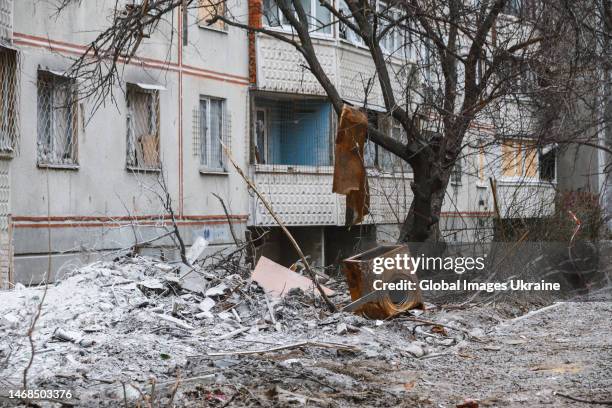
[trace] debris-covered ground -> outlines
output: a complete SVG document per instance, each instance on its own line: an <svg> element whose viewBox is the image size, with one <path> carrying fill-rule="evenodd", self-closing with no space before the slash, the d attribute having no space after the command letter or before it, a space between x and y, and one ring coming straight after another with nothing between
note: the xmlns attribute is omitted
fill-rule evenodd
<svg viewBox="0 0 612 408"><path fill-rule="evenodd" d="M63 403L73 406L246 406L328 406L332 407L373 406L473 407L480 406L588 406L569 397L600 402L612 399L612 302L560 303L517 318L491 306L443 308L428 303L427 310L386 321L372 321L347 313L328 314L314 294L293 289L281 300L266 297L257 284L238 273L213 274L194 271L183 279L175 266L140 257L92 264L49 287L33 335L35 355L26 377L29 390L71 390L74 398ZM23 373L31 356L27 331L45 291L43 286L0 291L0 406L19 406L19 401L6 398L10 390L23 388ZM337 305L350 302L344 282L332 279L325 284L336 292L332 299ZM60 406L59 402L36 400L38 406Z"/></svg>

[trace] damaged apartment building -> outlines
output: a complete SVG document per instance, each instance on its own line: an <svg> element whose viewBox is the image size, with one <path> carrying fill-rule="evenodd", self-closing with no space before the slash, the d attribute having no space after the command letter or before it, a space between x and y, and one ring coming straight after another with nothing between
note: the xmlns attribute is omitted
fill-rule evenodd
<svg viewBox="0 0 612 408"><path fill-rule="evenodd" d="M193 10L186 16L174 14L172 24L161 25L130 62L121 66L123 80L113 87L114 98L96 109L93 101L79 97L87 82L67 74L72 62L107 24L116 4L114 0L70 4L58 15L55 2L31 0L0 0L0 125L0 236L2 244L0 286L5 287L18 282L26 284L39 282L45 277L50 252L52 279L84 263L115 256L136 243L151 242L141 253L177 259L176 247L170 236L155 240L168 232L171 218L175 219L187 247L200 235L209 242L211 250L233 243L228 222L232 223L235 233L244 236L248 215L248 195L242 180L228 169L221 151L221 139L230 147L235 160L245 168L247 164L246 136L248 83L247 38L246 32L219 24L208 26L198 23L203 17ZM171 200L173 217L165 206L166 192ZM222 198L228 210L228 216L214 193ZM136 2L126 1L125 8Z"/></svg>
<svg viewBox="0 0 612 408"><path fill-rule="evenodd" d="M234 245L234 236L264 237L258 252L287 266L298 260L272 217L229 164L221 143L227 146L238 166L244 168L316 266L328 265L378 242L394 242L412 200L410 168L385 150L368 142L364 157L370 184L370 213L360 225L345 228L345 197L332 192L335 135L338 120L322 88L305 66L300 54L290 45L263 33L248 33L219 21L206 25L206 7L169 15L170 24L160 25L130 62L121 65L122 81L113 87L113 99L100 106L78 96L85 82L68 74L72 62L107 24L116 1L74 2L58 15L52 2L0 0L0 277L0 286L41 282L51 261L52 279L84 263L119 255L138 243L145 243L142 253L177 259L177 248L167 230L176 222L187 247L199 237L207 239L210 251ZM456 241L490 237L494 205L489 178L495 179L502 217L541 217L553 211L558 172L556 147L534 150L515 140L489 149L478 143L496 137L496 128L489 123L476 123L470 131L471 144L453 171L440 219L443 236ZM402 129L384 115L382 95L376 80L374 64L357 36L342 24L334 24L331 14L315 0L305 0L304 5L313 17L313 40L324 69L347 103L367 108L369 120L394 138L402 138ZM227 3L234 16L248 16L248 23L289 35L291 30L272 0ZM426 50L416 40L388 60L400 74L393 81L398 94L403 92L410 66L431 66ZM389 51L404 43L406 33L391 29L381 45ZM416 82L422 98L434 97L435 91ZM521 214L512 213L520 202ZM126 1L125 8L139 2Z"/></svg>

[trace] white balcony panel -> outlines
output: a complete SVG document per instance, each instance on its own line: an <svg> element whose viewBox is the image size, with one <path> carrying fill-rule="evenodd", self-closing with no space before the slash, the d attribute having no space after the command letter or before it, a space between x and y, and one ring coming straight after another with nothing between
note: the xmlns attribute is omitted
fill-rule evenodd
<svg viewBox="0 0 612 408"><path fill-rule="evenodd" d="M272 205L273 209L285 224L290 226L345 225L345 197L332 192L333 167L288 166L284 168L277 166L256 165L251 167L252 176L259 190ZM410 180L398 177L374 175L369 178L371 201L371 214L366 217L363 224L388 224L403 220L409 208L412 194L409 184ZM275 222L265 207L256 197L251 197L251 215L250 219L253 225L266 226L276 226Z"/></svg>
<svg viewBox="0 0 612 408"><path fill-rule="evenodd" d="M500 211L502 218L529 218L549 216L554 213L555 186L544 182L510 182L498 181L497 192L499 201Z"/></svg>
<svg viewBox="0 0 612 408"><path fill-rule="evenodd" d="M338 221L338 215L337 210L339 197L332 192L332 167L311 168L306 167L298 172L294 172L295 167L288 166L284 171L276 164L273 169L266 166L256 166L253 176L258 188L271 204L277 214L286 225L295 226L336 225ZM251 218L254 225L267 226L277 226L264 205L253 196L251 204L252 214ZM316 170L319 172L306 172L309 170Z"/></svg>
<svg viewBox="0 0 612 408"><path fill-rule="evenodd" d="M258 89L269 91L294 93L314 95L325 95L324 91L315 77L311 74L303 57L297 52L293 46L268 36L260 35L257 39L257 61ZM331 45L322 40L316 47L316 51L324 70L333 82L335 82L335 48Z"/></svg>

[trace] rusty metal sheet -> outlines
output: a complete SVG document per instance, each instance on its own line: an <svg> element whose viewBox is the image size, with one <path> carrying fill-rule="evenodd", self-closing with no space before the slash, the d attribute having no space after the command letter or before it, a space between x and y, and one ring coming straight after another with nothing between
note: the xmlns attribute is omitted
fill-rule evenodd
<svg viewBox="0 0 612 408"><path fill-rule="evenodd" d="M283 266L278 264L263 256L261 256L251 276L251 278L261 286L266 292L275 297L282 297L286 294L293 288L299 288L305 291L313 290L314 286L313 282L308 278L298 274ZM327 296L333 295L334 291L322 285L322 287Z"/></svg>
<svg viewBox="0 0 612 408"><path fill-rule="evenodd" d="M376 257L393 258L398 254L410 254L408 247L403 245L389 245L377 247L343 260L343 270L345 274L353 302L346 309L373 319L384 319L411 309L422 307L423 303L420 289L418 289L418 278L416 274L411 274L409 270L386 269L382 274L378 275L373 272L373 262ZM417 290L411 291L374 291L373 284L376 279L381 279L386 282L393 282L403 278L416 283Z"/></svg>
<svg viewBox="0 0 612 408"><path fill-rule="evenodd" d="M369 212L369 190L366 171L364 164L364 148L368 122L366 113L344 104L340 117L337 135L335 142L335 158L332 191L336 193L346 195L346 222L348 226L358 224Z"/></svg>

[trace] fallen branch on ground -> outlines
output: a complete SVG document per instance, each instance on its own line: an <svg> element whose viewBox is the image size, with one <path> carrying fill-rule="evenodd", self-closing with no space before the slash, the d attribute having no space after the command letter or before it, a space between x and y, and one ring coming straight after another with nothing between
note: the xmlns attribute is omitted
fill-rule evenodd
<svg viewBox="0 0 612 408"><path fill-rule="evenodd" d="M258 354L279 351L307 346L313 347L330 348L334 348L342 350L355 351L360 351L357 347L350 345L339 343L318 342L312 341L304 341L301 342L278 346L267 349L257 350L235 351L207 353L207 356L219 356L242 355Z"/></svg>
<svg viewBox="0 0 612 408"><path fill-rule="evenodd" d="M612 400L591 400L575 397L568 395L556 392L554 392L553 395L561 397L572 400L572 401L590 404L608 405L612 406Z"/></svg>
<svg viewBox="0 0 612 408"><path fill-rule="evenodd" d="M253 181L250 180L234 160L231 154L223 142L220 142L225 153L232 165L247 184L248 187L254 192L264 205L272 217L282 230L289 240L301 259L310 278L328 307L333 312L337 312L337 308L329 299L325 293L316 276L301 249L292 235L288 230L284 224L273 210L270 204L263 196L256 187Z"/></svg>

